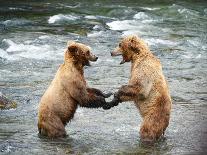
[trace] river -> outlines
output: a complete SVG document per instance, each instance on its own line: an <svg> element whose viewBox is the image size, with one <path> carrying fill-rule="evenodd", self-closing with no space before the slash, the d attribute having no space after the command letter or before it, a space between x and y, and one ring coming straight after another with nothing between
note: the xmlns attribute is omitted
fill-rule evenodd
<svg viewBox="0 0 207 155"><path fill-rule="evenodd" d="M206 0L200 1L187 0L165 1L157 0L143 1L139 0L119 1L79 1L66 1L50 0L39 1L29 0L25 2L12 0L0 0L0 91L16 101L18 105L16 109L0 111L0 154L93 154L207 154L207 27L207 4ZM106 92L115 91L122 85L127 83L130 73L130 64L119 65L121 58L112 58L110 54L121 38L129 34L136 34L143 38L149 45L153 53L162 61L163 71L169 84L173 103L172 113L170 123L163 138L152 146L140 144L139 128L142 120L136 107L130 102L122 103L118 106L109 110L78 108L74 118L65 128L69 137L55 140L44 138L39 138L37 128L37 116L38 104L41 97L53 78L59 66L63 61L64 50L68 40L75 40L86 44L92 47L92 52L99 57L98 61L85 69L85 76L89 86L98 88Z"/></svg>

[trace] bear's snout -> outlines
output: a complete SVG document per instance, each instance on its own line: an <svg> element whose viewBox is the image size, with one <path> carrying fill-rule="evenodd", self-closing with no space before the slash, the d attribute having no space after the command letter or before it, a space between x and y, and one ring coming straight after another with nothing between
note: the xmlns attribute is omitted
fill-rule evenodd
<svg viewBox="0 0 207 155"><path fill-rule="evenodd" d="M92 61L97 61L98 59L98 57L94 55L92 55L89 60Z"/></svg>
<svg viewBox="0 0 207 155"><path fill-rule="evenodd" d="M111 53L112 58L113 57L122 55L122 53L120 51L116 50L112 52Z"/></svg>
<svg viewBox="0 0 207 155"><path fill-rule="evenodd" d="M98 57L96 55L94 58L94 61L97 61L98 59Z"/></svg>

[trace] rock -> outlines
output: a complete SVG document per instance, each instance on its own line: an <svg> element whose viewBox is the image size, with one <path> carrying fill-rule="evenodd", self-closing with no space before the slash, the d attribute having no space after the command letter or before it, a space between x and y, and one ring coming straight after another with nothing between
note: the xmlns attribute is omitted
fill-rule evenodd
<svg viewBox="0 0 207 155"><path fill-rule="evenodd" d="M16 102L12 101L9 99L4 95L0 92L0 110L7 109L16 108L17 106Z"/></svg>

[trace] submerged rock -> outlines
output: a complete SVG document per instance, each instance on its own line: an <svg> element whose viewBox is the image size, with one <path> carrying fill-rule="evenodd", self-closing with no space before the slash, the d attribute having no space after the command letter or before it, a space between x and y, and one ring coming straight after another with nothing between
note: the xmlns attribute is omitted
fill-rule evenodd
<svg viewBox="0 0 207 155"><path fill-rule="evenodd" d="M7 109L16 108L17 106L16 102L12 101L9 99L4 95L0 92L0 110Z"/></svg>

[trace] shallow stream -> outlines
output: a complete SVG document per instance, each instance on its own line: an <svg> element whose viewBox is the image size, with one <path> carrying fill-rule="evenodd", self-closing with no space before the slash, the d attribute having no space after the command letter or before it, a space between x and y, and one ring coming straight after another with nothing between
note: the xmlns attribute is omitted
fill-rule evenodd
<svg viewBox="0 0 207 155"><path fill-rule="evenodd" d="M52 0L36 1L30 0L26 2L10 0L5 1L1 0L0 5L0 91L16 101L18 105L17 109L0 111L0 154L120 154L196 154L207 153L207 53L207 4L206 0L193 2L193 0L175 1L170 0L165 2L158 0L143 1L139 0L119 1L102 1L98 2L92 1L65 1ZM115 91L122 85L127 83L130 73L130 64L119 65L121 58L111 58L110 53L118 43L121 37L130 34L136 34L146 40L153 52L162 62L164 74L168 80L173 101L173 106L170 124L163 138L153 146L148 146L140 144L139 130L142 119L133 103L123 103L110 110L79 108L74 118L66 127L68 138L53 140L38 137L37 124L37 112L39 100L53 78L59 66L63 61L63 54L68 40L75 40L90 45L93 52L100 58L92 66L85 69L85 76L89 86L98 88L106 92Z"/></svg>

